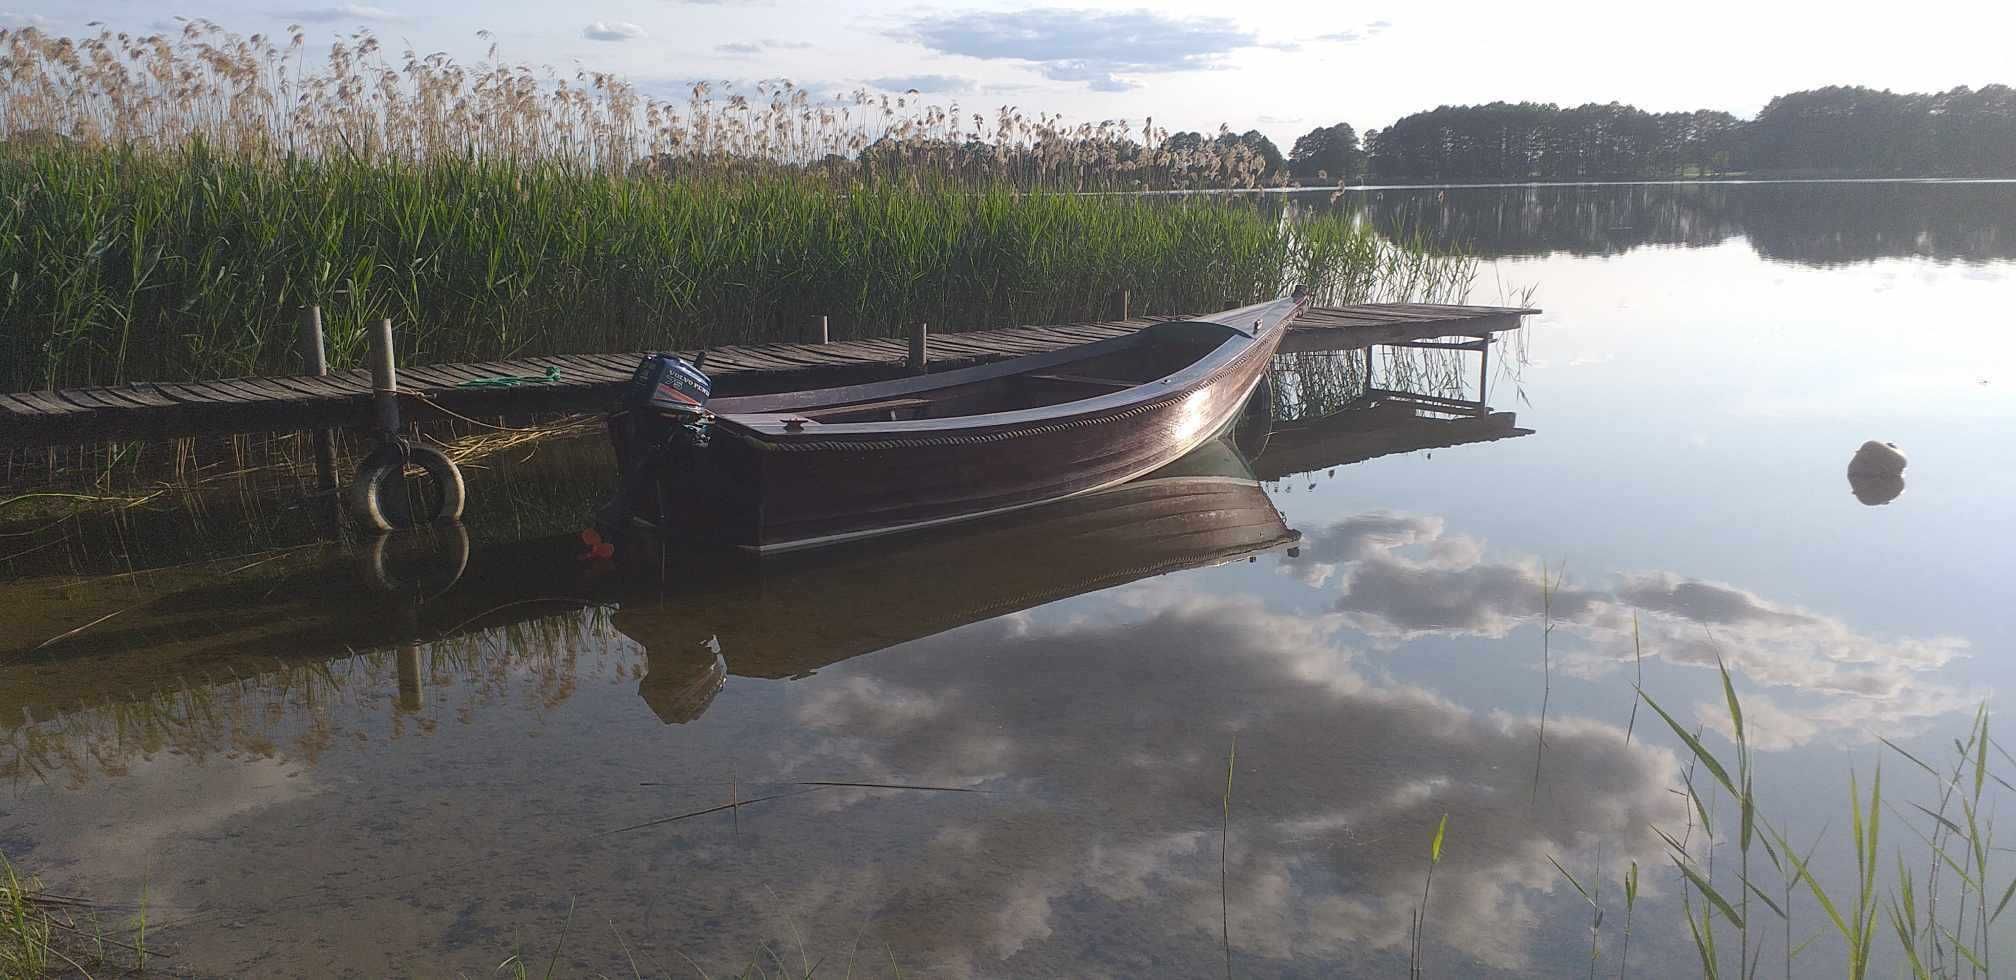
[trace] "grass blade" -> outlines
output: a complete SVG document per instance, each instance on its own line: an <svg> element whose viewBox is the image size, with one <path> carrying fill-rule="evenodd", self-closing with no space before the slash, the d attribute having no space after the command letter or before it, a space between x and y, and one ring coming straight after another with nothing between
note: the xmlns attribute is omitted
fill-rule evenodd
<svg viewBox="0 0 2016 980"><path fill-rule="evenodd" d="M1738 796L1734 783L1721 763L1697 738L1683 727L1648 694L1640 688L1639 695L1669 726L1694 755L1730 793L1732 797Z"/></svg>

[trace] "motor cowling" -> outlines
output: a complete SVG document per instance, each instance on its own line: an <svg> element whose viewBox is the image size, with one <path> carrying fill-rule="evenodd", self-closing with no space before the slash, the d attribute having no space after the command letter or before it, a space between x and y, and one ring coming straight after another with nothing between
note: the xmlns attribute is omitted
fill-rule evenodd
<svg viewBox="0 0 2016 980"><path fill-rule="evenodd" d="M672 354L646 354L625 387L619 405L608 421L608 430L615 448L621 484L616 495L602 510L599 522L610 533L637 517L654 526L663 521L665 508L672 503L661 498L661 470L667 467L691 467L698 452L706 447L712 415L704 408L711 393L711 380L699 365Z"/></svg>
<svg viewBox="0 0 2016 980"><path fill-rule="evenodd" d="M629 410L648 408L682 414L704 415L705 405L711 394L711 380L698 365L675 355L661 353L646 355L640 362L625 392L623 408Z"/></svg>

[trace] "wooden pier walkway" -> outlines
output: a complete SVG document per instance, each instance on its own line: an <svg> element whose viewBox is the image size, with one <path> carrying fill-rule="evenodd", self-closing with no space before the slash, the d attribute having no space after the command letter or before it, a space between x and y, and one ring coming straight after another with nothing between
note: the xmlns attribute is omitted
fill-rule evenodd
<svg viewBox="0 0 2016 980"><path fill-rule="evenodd" d="M152 440L202 435L349 427L370 418L372 391L369 371L360 369L319 376L238 378L199 382L168 382L0 394L0 448L58 445L107 440ZM418 421L445 415L498 416L603 409L633 372L640 353L559 355L490 362L400 366L398 378L404 417ZM784 343L708 348L706 366L718 395L748 394L882 379L906 373L911 341L890 338L823 343ZM1340 351L1458 336L1478 341L1519 326L1531 309L1431 304L1368 304L1310 309L1296 320L1282 343L1282 352ZM929 334L928 353L931 370L948 369L1122 336L1166 317ZM546 376L556 380L499 387L485 384L487 378Z"/></svg>

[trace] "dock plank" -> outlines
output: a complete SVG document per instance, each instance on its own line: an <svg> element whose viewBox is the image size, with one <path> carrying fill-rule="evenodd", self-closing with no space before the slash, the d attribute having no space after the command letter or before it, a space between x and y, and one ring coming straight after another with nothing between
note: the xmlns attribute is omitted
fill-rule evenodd
<svg viewBox="0 0 2016 980"><path fill-rule="evenodd" d="M145 438L360 425L366 420L371 389L368 371L353 369L327 375L221 379L0 393L0 446L48 445L102 438ZM428 409L484 413L594 411L606 407L612 389L628 380L642 353L547 354L510 360L400 366L401 386ZM1355 350L1378 345L1464 337L1484 338L1518 327L1536 309L1442 304L1363 304L1312 308L1289 326L1282 352ZM845 383L900 373L909 358L907 337L719 346L708 350L706 368L721 395ZM963 331L934 329L928 338L931 368L941 370L1111 339L1183 316L1161 314L1131 318ZM550 368L559 371L559 382L469 387L469 382L502 376L540 376ZM690 360L697 351L678 352Z"/></svg>

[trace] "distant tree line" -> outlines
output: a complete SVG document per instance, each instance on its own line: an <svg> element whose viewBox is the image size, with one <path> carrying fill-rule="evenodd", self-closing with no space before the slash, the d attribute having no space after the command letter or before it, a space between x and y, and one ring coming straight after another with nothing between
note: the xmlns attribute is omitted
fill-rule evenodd
<svg viewBox="0 0 2016 980"><path fill-rule="evenodd" d="M1519 181L1557 181L1715 176L1735 173L1862 176L2016 176L2016 88L1993 85L1927 94L1835 86L1778 96L1750 121L1716 110L1653 113L1618 103L1563 106L1531 102L1441 107L1403 117L1385 129L1365 132L1363 148L1349 124L1318 127L1297 140L1285 163L1285 175L1303 183Z"/></svg>

